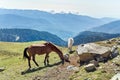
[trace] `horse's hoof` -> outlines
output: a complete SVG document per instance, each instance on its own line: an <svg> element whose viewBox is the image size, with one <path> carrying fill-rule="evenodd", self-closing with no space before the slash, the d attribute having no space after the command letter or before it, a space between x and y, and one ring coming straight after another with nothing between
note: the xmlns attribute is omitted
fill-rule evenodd
<svg viewBox="0 0 120 80"><path fill-rule="evenodd" d="M46 63L44 61L44 66L46 66Z"/></svg>
<svg viewBox="0 0 120 80"><path fill-rule="evenodd" d="M39 67L39 65L36 66Z"/></svg>
<svg viewBox="0 0 120 80"><path fill-rule="evenodd" d="M47 66L50 66L50 64L47 64Z"/></svg>
<svg viewBox="0 0 120 80"><path fill-rule="evenodd" d="M28 68L28 70L31 70L31 68Z"/></svg>

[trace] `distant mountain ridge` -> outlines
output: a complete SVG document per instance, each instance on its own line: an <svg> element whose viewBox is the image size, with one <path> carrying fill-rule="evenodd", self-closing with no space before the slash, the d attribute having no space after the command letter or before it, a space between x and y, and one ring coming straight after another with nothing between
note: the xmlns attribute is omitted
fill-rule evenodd
<svg viewBox="0 0 120 80"><path fill-rule="evenodd" d="M0 29L0 41L15 42L23 42L34 41L38 41L42 40L52 42L57 45L61 46L65 46L66 44L66 42L57 36L48 32L43 31L39 31L28 29Z"/></svg>
<svg viewBox="0 0 120 80"><path fill-rule="evenodd" d="M52 42L57 45L62 46L67 46L67 41L62 40L62 39L55 35L45 31L40 31L28 29L0 29L0 41L15 42L25 42L34 41L38 41L42 40ZM105 40L113 38L120 37L120 34L110 34L98 32L85 31L78 34L78 35L74 37L74 45L84 44L85 43L94 42L98 41Z"/></svg>
<svg viewBox="0 0 120 80"><path fill-rule="evenodd" d="M95 18L87 16L78 15L71 13L53 13L55 14L48 12L36 10L26 10L10 9L0 9L0 28L19 28L34 29L40 31L46 31L57 35L63 39L65 40L70 37L72 37L78 33L82 31L84 31L94 27L99 26L112 21L112 19L103 19ZM63 33L59 33L62 32L63 32ZM64 33L64 35L62 34Z"/></svg>
<svg viewBox="0 0 120 80"><path fill-rule="evenodd" d="M120 37L120 34L111 34L99 32L97 32L85 31L78 34L78 35L74 37L74 43L75 41L74 45L82 44L92 42L100 41L109 39L113 38Z"/></svg>
<svg viewBox="0 0 120 80"><path fill-rule="evenodd" d="M120 20L116 20L118 21L115 21L102 25L101 26L90 29L90 31L100 32L109 33L120 33Z"/></svg>

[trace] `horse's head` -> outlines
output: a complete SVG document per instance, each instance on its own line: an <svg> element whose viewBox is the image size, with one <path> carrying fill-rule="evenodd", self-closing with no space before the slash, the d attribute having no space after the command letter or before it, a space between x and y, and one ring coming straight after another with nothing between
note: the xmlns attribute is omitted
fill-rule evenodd
<svg viewBox="0 0 120 80"><path fill-rule="evenodd" d="M66 61L69 62L69 60L65 59L64 58L62 51L57 48L54 44L50 42L47 42L43 44L45 45L50 48L50 49L58 54L62 62L63 65L65 60Z"/></svg>
<svg viewBox="0 0 120 80"><path fill-rule="evenodd" d="M69 56L69 54L65 54L64 57L64 59L65 61L70 63Z"/></svg>

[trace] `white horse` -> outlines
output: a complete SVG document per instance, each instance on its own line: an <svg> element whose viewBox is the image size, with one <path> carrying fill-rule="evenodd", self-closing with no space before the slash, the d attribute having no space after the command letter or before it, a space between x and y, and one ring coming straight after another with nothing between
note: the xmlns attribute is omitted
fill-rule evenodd
<svg viewBox="0 0 120 80"><path fill-rule="evenodd" d="M70 53L72 51L72 47L74 42L74 39L73 38L69 38L68 41L68 48Z"/></svg>

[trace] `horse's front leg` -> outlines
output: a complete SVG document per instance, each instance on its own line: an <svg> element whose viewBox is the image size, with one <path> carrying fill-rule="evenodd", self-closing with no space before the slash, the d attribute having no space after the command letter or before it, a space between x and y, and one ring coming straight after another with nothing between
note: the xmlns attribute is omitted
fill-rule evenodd
<svg viewBox="0 0 120 80"><path fill-rule="evenodd" d="M46 53L45 60L44 59L44 64L45 66L49 64L49 59L48 61L49 55L50 54ZM47 60L47 64L46 62Z"/></svg>
<svg viewBox="0 0 120 80"><path fill-rule="evenodd" d="M49 65L49 54L47 57L47 65Z"/></svg>

